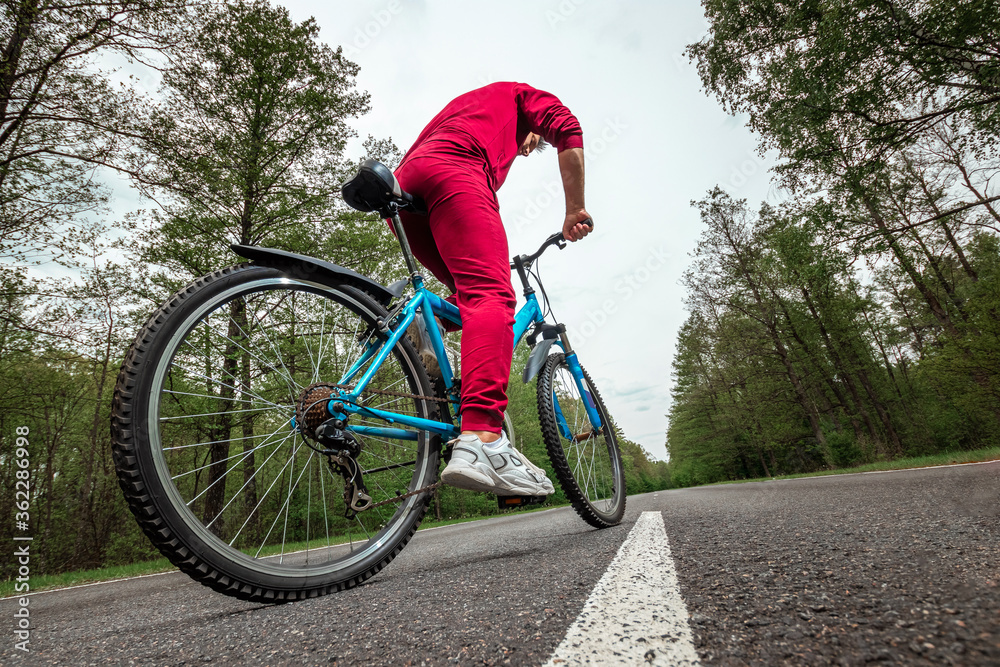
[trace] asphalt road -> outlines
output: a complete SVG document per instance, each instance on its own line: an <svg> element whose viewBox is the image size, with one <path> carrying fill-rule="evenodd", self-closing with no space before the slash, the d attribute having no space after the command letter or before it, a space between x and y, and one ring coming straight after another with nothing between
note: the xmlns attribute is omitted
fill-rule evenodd
<svg viewBox="0 0 1000 667"><path fill-rule="evenodd" d="M661 511L698 654L704 664L729 665L822 664L999 665L1000 656L1000 462L982 465L698 488L632 497L624 524L604 531L593 531L567 508L421 531L398 559L366 584L343 593L282 606L248 604L219 595L176 573L32 595L30 654L14 650L15 599L0 601L0 614L11 629L0 649L0 663L7 664L303 665L544 664L561 641L642 511Z"/></svg>

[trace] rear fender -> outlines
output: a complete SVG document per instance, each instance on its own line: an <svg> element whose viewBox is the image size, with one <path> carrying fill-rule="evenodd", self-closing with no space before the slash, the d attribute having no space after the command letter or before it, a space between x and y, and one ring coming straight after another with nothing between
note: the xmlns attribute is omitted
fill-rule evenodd
<svg viewBox="0 0 1000 667"><path fill-rule="evenodd" d="M230 247L235 253L257 264L281 269L293 266L300 271L314 274L328 282L347 284L368 293L384 306L388 306L392 299L400 296L408 283L405 279L398 281L387 287L345 267L314 258L281 250L249 245L239 245L235 244Z"/></svg>

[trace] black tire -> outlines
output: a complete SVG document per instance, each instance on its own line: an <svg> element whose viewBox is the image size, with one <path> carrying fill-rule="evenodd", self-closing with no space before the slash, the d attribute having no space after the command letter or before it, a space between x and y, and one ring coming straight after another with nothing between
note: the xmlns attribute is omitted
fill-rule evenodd
<svg viewBox="0 0 1000 667"><path fill-rule="evenodd" d="M228 268L202 278L175 294L149 319L124 359L114 394L111 432L119 483L140 526L162 553L184 572L213 589L244 600L268 602L291 601L353 587L381 570L404 548L424 516L431 493L423 493L345 518L344 479L332 471L325 456L310 448L292 418L303 388L317 382L336 383L360 349L359 340L375 321L386 316L386 310L366 294L350 286L322 284L307 273L246 265ZM439 439L422 432L416 440L390 440L362 435L363 449L358 457L368 492L376 503L434 483L438 477ZM431 385L417 354L404 335L375 376L369 387L428 397ZM437 405L429 400L382 395L367 399L366 405L437 419ZM355 415L349 424L387 425Z"/></svg>
<svg viewBox="0 0 1000 667"><path fill-rule="evenodd" d="M585 382L604 426L598 433L592 428L577 387L563 354L550 355L538 376L537 395L539 415L544 441L557 478L565 494L580 517L595 528L605 528L619 524L624 514L626 502L626 488L624 471L616 434L606 408L589 375L584 369ZM567 438L561 431L556 409L558 404L573 439Z"/></svg>

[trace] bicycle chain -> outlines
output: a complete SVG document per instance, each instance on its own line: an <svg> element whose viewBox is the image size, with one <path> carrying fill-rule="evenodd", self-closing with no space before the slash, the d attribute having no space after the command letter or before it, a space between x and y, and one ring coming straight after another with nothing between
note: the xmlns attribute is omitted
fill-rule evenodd
<svg viewBox="0 0 1000 667"><path fill-rule="evenodd" d="M412 496L421 494L430 491L432 491L443 485L443 481L438 481L438 482L422 488L372 504L367 508L365 508L365 511L388 504L397 502Z"/></svg>

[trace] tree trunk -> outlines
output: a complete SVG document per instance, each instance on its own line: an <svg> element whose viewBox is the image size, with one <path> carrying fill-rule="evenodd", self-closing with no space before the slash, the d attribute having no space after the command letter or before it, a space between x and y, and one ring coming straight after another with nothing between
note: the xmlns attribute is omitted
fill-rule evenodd
<svg viewBox="0 0 1000 667"><path fill-rule="evenodd" d="M963 179L968 190L974 194L979 202L983 205L992 217L1000 224L1000 214L985 195L974 186L971 180L970 175L965 167L956 157L954 163L963 175Z"/></svg>
<svg viewBox="0 0 1000 667"><path fill-rule="evenodd" d="M934 274L958 312L964 322L968 322L968 316L963 306L962 299L959 298L952 283L944 275L941 269L939 258L933 256L929 249L914 228L908 231L913 237L919 246Z"/></svg>
<svg viewBox="0 0 1000 667"><path fill-rule="evenodd" d="M245 313L245 305L241 299L237 299L230 303L229 310L228 340L225 349L221 372L222 380L219 387L220 405L218 418L212 433L210 451L210 462L203 519L213 533L220 535L224 532L224 520L219 515L225 503L227 475L233 425L232 412L235 395L234 383L237 377L240 356L237 342L241 336L237 323Z"/></svg>
<svg viewBox="0 0 1000 667"><path fill-rule="evenodd" d="M860 412L871 436L877 438L878 434L863 402L859 400L857 393L849 373L840 361L839 356L833 348L825 328L809 297L809 293L805 287L800 287L801 291L814 318L817 322L838 374L843 377L854 401L854 409ZM833 378L829 377L828 373L823 373L823 378L843 407L855 433L856 438L860 438L860 427L854 415L849 409L849 404L842 391ZM808 348L791 323L791 318L783 301L779 299L782 309L788 322L793 336L819 366L817 355Z"/></svg>
<svg viewBox="0 0 1000 667"><path fill-rule="evenodd" d="M763 468L765 472L765 476L769 478L773 477L766 463L763 455L763 451L759 448L757 450L759 461Z"/></svg>
<svg viewBox="0 0 1000 667"><path fill-rule="evenodd" d="M901 266L923 297L933 315L948 333L958 339L959 334L947 313L933 293L926 284L889 230L882 216L868 196L864 195L863 200L876 226L889 245Z"/></svg>
<svg viewBox="0 0 1000 667"><path fill-rule="evenodd" d="M745 245L733 236L732 229L725 225L720 228L736 258L743 278L753 295L761 320L770 335L774 347L786 370L787 376L794 389L797 400L805 413L814 436L822 452L827 465L832 465L832 459L826 439L821 427L817 410L808 399L807 393L793 365L789 354L777 329L775 319L769 312L760 292L760 286L751 274ZM733 223L731 219L726 223Z"/></svg>
<svg viewBox="0 0 1000 667"><path fill-rule="evenodd" d="M825 461L828 465L832 464L832 457L820 424L817 410L809 400L806 390L794 368L787 350L776 329L772 327L770 330L774 346L786 370L787 377L792 385L798 401L806 414L813 434L823 453Z"/></svg>
<svg viewBox="0 0 1000 667"><path fill-rule="evenodd" d="M909 171L919 184L928 204L938 218L938 222L942 228L951 247L969 277L978 282L978 276L969 263L961 247L948 225L927 182L925 174L917 167ZM962 169L961 165L957 164L958 160L957 152L952 153L958 167ZM970 181L966 178L967 185L975 192Z"/></svg>
<svg viewBox="0 0 1000 667"><path fill-rule="evenodd" d="M254 413L247 413L242 421L243 457L242 463L243 471L243 485L242 489L244 516L248 521L245 530L248 537L251 541L259 537L260 512L254 511L258 503L258 497L256 483L255 449L256 445L254 422ZM252 394L250 370L250 355L247 351L243 353L241 367L241 386L240 397L245 401L244 405L249 405L252 398ZM246 332L246 325L245 309L241 309L243 320L240 324Z"/></svg>
<svg viewBox="0 0 1000 667"><path fill-rule="evenodd" d="M925 345L923 336L912 315L907 307L902 295L897 289L896 286L890 283L889 287L896 299L907 321L910 330L913 335L917 350L919 361L924 359L924 351Z"/></svg>
<svg viewBox="0 0 1000 667"><path fill-rule="evenodd" d="M87 567L99 565L95 560L93 554L82 563L84 547L84 537L87 533L87 527L94 525L93 513L94 503L94 486L93 482L95 461L99 453L99 435L105 425L103 394L107 379L110 362L114 322L111 316L110 303L106 303L109 318L109 324L106 337L106 344L100 364L93 419L89 438L89 451L84 455L85 461L84 479L79 489L78 498L79 514L73 560L76 567ZM95 542L94 546L100 548Z"/></svg>

